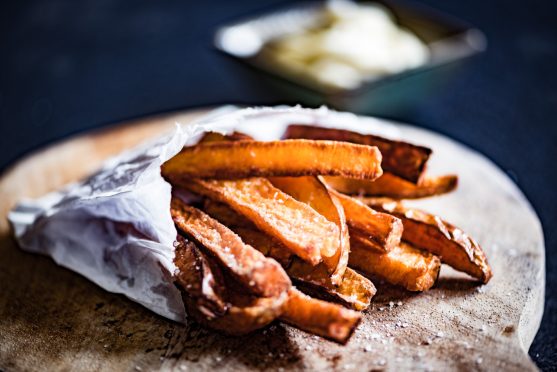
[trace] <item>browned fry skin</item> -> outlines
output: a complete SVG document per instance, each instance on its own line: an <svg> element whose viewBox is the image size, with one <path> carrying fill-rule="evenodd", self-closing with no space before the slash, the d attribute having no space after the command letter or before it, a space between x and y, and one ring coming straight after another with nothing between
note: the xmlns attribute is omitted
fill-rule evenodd
<svg viewBox="0 0 557 372"><path fill-rule="evenodd" d="M385 253L393 249L395 247L392 247L387 251L384 246L379 244L368 235L361 234L357 231L352 231L350 235L350 242L351 246L358 244L362 247L379 253Z"/></svg>
<svg viewBox="0 0 557 372"><path fill-rule="evenodd" d="M289 125L284 136L286 138L300 139L304 138L308 139L342 141L359 144L378 147L383 157L382 166L385 172L389 172L416 184L424 172L427 160L432 152L429 148L418 146L405 142L393 140L378 136L372 135L366 135L346 130L325 128L321 127L301 125Z"/></svg>
<svg viewBox="0 0 557 372"><path fill-rule="evenodd" d="M393 214L402 220L404 227L402 239L421 249L428 251L440 257L443 262L460 271L465 272L483 283L487 283L493 275L485 254L477 242L476 242L463 231L435 215L419 210L405 207L401 203L393 202L373 205L374 209Z"/></svg>
<svg viewBox="0 0 557 372"><path fill-rule="evenodd" d="M341 306L312 298L302 293L294 288L289 291L289 298L284 308L284 312L279 319L301 329L321 336L343 344L347 341L357 326L361 319L361 313L347 309Z"/></svg>
<svg viewBox="0 0 557 372"><path fill-rule="evenodd" d="M365 275L381 278L392 284L399 285L411 291L425 291L432 287L438 276L441 264L439 258L429 253L418 250L405 243L401 243L399 246L387 253L374 252L358 244L352 245L349 261L349 266L361 272Z"/></svg>
<svg viewBox="0 0 557 372"><path fill-rule="evenodd" d="M276 296L263 298L240 293L234 290L234 286L227 286L228 281L224 279L223 274L218 266L209 257L204 254L191 242L181 241L176 250L176 256L175 263L178 269L176 276L176 284L181 291L187 314L210 328L232 335L243 335L268 325L280 315L287 300L289 292L283 292Z"/></svg>
<svg viewBox="0 0 557 372"><path fill-rule="evenodd" d="M299 286L308 291L312 296L341 303L345 306L361 311L367 308L376 292L376 288L370 280L364 277L353 270L347 268L340 284L336 285L332 282L325 269L322 265L312 266L298 259L294 258L291 264L286 270L289 276L294 279Z"/></svg>
<svg viewBox="0 0 557 372"><path fill-rule="evenodd" d="M339 302L346 306L359 310L367 308L376 291L372 282L349 268L346 269L341 282L337 286L333 283L325 267L321 264L312 266L293 256L282 244L266 234L260 231L249 221L237 214L227 206L213 201L207 201L204 207L206 212L228 226L246 242L264 254L273 258L280 262L290 276L306 289L311 290L312 295Z"/></svg>
<svg viewBox="0 0 557 372"><path fill-rule="evenodd" d="M223 281L219 270L213 270L193 242L188 241L180 236L178 236L174 262L178 270L175 275L175 279L182 289L189 293L195 299L197 308L207 319L213 319L224 315L230 306L223 300L223 288L216 285Z"/></svg>
<svg viewBox="0 0 557 372"><path fill-rule="evenodd" d="M162 165L162 175L169 180L198 178L207 179L235 179L253 177L327 175L333 175L374 180L382 175L381 154L376 147L367 146L331 141L292 140L266 142L252 141L222 141L201 143L191 147L186 147L178 154Z"/></svg>
<svg viewBox="0 0 557 372"><path fill-rule="evenodd" d="M383 213L378 213L361 202L349 196L341 194L331 189L331 193L339 199L344 209L350 234L353 239L368 241L364 244L370 245L372 249L378 249L384 251L389 251L398 245L401 239L403 227L402 222L397 218L389 214Z"/></svg>
<svg viewBox="0 0 557 372"><path fill-rule="evenodd" d="M185 234L190 237L206 250L226 268L227 272L245 286L246 290L255 295L263 297L274 297L287 290L291 284L290 280L282 268L275 260L267 258L261 253L252 247L246 244L233 232L228 228L196 208L187 205L173 197L171 207L171 215L178 229Z"/></svg>
<svg viewBox="0 0 557 372"><path fill-rule="evenodd" d="M329 189L322 183L318 177L310 176L305 177L274 177L270 179L274 186L289 194L297 200L307 204L330 221L337 225L339 233L336 250L321 252L324 265L327 267L331 277L331 281L335 284L339 284L342 280L347 266L350 246L349 234L343 207L337 197L332 195Z"/></svg>
<svg viewBox="0 0 557 372"><path fill-rule="evenodd" d="M269 180L262 178L253 178L232 181L202 180L193 180L177 184L196 193L226 204L238 213L248 219L260 230L279 240L289 251L313 265L318 264L322 259L321 252L327 252L336 250L339 233L337 226L318 213L308 205L298 201L272 185Z"/></svg>
<svg viewBox="0 0 557 372"><path fill-rule="evenodd" d="M325 179L328 185L336 190L346 194L366 196L385 197L396 199L412 199L428 197L452 192L457 186L459 178L455 175L448 175L436 177L425 177L416 184L409 182L390 173L384 173L383 176L372 182L350 178L338 177L326 177Z"/></svg>

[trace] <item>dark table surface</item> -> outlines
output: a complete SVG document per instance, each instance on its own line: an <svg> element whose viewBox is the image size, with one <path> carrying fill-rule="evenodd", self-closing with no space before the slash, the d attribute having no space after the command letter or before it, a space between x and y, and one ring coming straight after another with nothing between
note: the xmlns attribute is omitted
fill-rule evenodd
<svg viewBox="0 0 557 372"><path fill-rule="evenodd" d="M283 1L257 1L253 0L197 2L175 1L137 1L124 3L110 0L80 1L22 1L2 2L0 9L0 170L4 168L27 152L64 136L125 119L168 110L223 103L256 104L275 104L291 101L279 93L266 89L248 76L251 72L217 52L211 47L214 28L225 22L287 4ZM557 29L557 2L539 0L526 2L499 0L486 1L426 0L428 4L472 23L486 33L489 43L487 52L469 61L446 89L425 98L412 109L393 116L397 120L405 121L446 134L487 155L511 176L524 192L540 216L545 234L547 258L547 283L545 311L540 330L530 350L531 356L542 369L557 369L557 200L554 187L557 183Z"/></svg>

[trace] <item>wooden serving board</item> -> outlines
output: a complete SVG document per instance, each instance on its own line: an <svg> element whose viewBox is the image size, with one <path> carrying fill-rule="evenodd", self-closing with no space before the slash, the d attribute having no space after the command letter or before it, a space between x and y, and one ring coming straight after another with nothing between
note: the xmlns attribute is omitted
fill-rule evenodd
<svg viewBox="0 0 557 372"><path fill-rule="evenodd" d="M300 369L325 370L452 370L534 370L535 366L526 353L539 326L542 314L545 282L543 236L539 221L526 200L510 180L487 159L442 136L413 127L400 126L402 137L434 148L435 155L430 166L434 172L457 172L460 177L460 188L453 194L417 203L420 207L438 213L475 237L485 249L494 272L492 282L482 287L447 267L443 267L438 284L428 292L419 295L376 282L379 291L361 324L347 345L341 346L282 324L276 324L248 336L237 338L224 336L202 328L198 324L180 325L156 315L120 295L108 293L76 274L58 266L49 258L25 253L16 247L6 220L7 213L20 198L40 196L70 182L84 177L99 167L104 159L169 129L177 122L186 123L204 112L199 111L173 114L128 123L71 138L30 155L8 170L0 179L0 370L221 370Z"/></svg>

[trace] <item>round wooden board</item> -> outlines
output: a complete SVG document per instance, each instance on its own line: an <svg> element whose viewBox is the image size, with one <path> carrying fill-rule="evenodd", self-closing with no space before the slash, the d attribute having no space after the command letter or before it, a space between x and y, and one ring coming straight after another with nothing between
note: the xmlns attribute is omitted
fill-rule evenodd
<svg viewBox="0 0 557 372"><path fill-rule="evenodd" d="M171 128L175 122L187 123L204 111L171 114L132 122L72 138L30 155L8 170L0 180L1 209L0 232L0 370L156 370L223 369L245 370L274 369L367 370L378 369L399 370L404 369L423 370L479 369L534 370L535 366L526 354L541 321L545 284L543 235L539 221L526 200L510 180L487 159L442 136L408 126L399 126L403 138L432 147L436 153L430 166L434 172L457 172L460 177L460 188L453 194L417 203L420 207L438 213L477 238L487 252L495 276L487 286L479 287L465 276L444 266L438 283L430 292L414 294L377 282L379 291L361 324L347 345L341 346L279 323L243 338L227 337L202 328L196 324L181 325L160 317L121 296L106 292L76 274L58 266L49 258L28 254L18 249L10 233L6 215L20 198L39 196L85 176L98 168L104 159Z"/></svg>

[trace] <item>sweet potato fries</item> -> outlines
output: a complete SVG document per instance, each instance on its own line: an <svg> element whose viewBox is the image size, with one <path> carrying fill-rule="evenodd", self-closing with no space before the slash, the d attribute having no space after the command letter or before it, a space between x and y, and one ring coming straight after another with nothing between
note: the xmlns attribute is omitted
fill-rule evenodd
<svg viewBox="0 0 557 372"><path fill-rule="evenodd" d="M436 283L442 262L468 274L482 283L487 283L492 275L484 253L479 245L461 230L436 216L404 206L400 200L437 195L452 191L457 185L457 176L431 177L424 173L431 149L404 142L342 130L292 124L287 130L282 141L259 142L242 133L227 135L207 133L197 145L186 147L162 166L162 174L172 185L175 191L186 190L199 196L193 204L186 203L175 192L169 209L177 229L175 282L181 292L188 314L210 328L234 335L246 334L277 320L341 343L346 342L361 319L361 311L368 307L377 290L370 279L378 278L411 291L426 291Z"/></svg>

